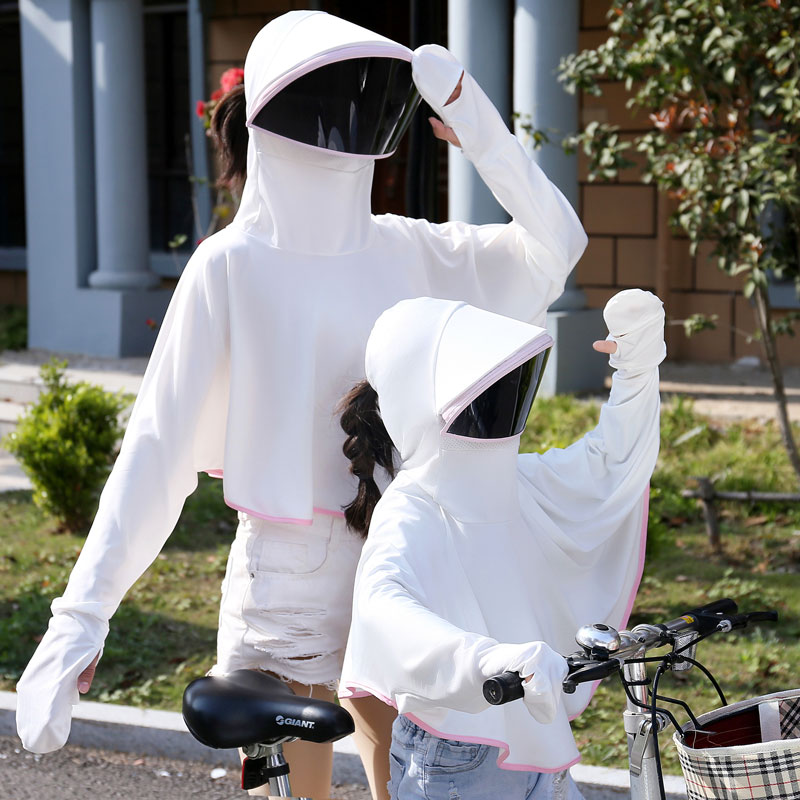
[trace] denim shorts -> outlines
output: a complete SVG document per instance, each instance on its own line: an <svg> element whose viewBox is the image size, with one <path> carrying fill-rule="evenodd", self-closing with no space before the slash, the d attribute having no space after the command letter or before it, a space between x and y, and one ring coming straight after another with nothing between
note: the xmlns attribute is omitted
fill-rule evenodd
<svg viewBox="0 0 800 800"><path fill-rule="evenodd" d="M390 779L388 786L391 800L528 800L584 800L568 771L547 773L501 769L497 764L499 748L487 745L443 739L426 732L406 717L400 715L394 723L390 755Z"/></svg>

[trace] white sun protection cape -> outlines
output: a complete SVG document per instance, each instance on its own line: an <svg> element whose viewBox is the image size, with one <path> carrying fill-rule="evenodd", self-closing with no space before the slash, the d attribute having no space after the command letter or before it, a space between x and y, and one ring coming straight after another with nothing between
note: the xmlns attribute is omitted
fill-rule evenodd
<svg viewBox="0 0 800 800"><path fill-rule="evenodd" d="M573 209L524 151L473 79L465 74L461 98L443 109L461 74L461 66L441 47L423 47L416 53L371 32L321 12L296 11L272 21L256 36L245 62L245 88L248 118L292 76L342 55L382 55L410 60L420 93L465 142L465 151L515 221L505 225L435 224L391 215L373 216L369 208L374 159L333 153L249 127L248 174L238 215L229 226L200 244L182 275L161 329L115 466L103 492L96 518L63 597L54 601L49 629L18 684L18 731L26 749L43 753L62 747L69 733L72 704L79 702L75 679L103 647L110 619L126 591L156 557L176 523L186 497L195 489L199 470L223 476L226 503L253 516L310 525L315 511L339 514L354 492L334 406L347 389L363 376L363 353L369 330L380 313L400 299L424 294L460 298L523 320L538 321L563 290L564 281L586 246L586 237Z"/></svg>
<svg viewBox="0 0 800 800"><path fill-rule="evenodd" d="M604 311L611 338L618 344L611 392L596 428L567 449L518 455L519 436L496 440L466 439L443 432L450 420L486 387L485 375L496 379L550 343L543 330L455 302L424 298L400 302L378 319L367 344L366 376L378 393L381 415L403 462L399 472L375 508L357 572L352 621L340 687L342 697L370 693L392 704L423 728L442 738L487 743L499 747L501 767L555 772L579 760L568 720L581 712L591 698L592 686L583 684L573 696L561 693L561 682L567 670L563 656L576 650L574 635L581 625L599 621L619 627L627 620L641 573L645 544L648 486L659 448L658 365L665 356L662 302L648 291L628 290L612 298ZM524 702L491 707L482 696L483 681L507 670L533 676L525 687Z"/></svg>

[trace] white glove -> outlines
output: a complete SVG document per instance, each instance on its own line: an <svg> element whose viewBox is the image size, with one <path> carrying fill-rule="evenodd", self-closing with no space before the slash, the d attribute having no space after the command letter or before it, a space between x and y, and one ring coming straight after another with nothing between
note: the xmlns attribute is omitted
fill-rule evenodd
<svg viewBox="0 0 800 800"><path fill-rule="evenodd" d="M464 154L474 162L488 149L494 146L507 144L507 138L511 133L492 102L451 52L439 45L423 45L415 50L412 59L412 76L420 94L447 126L451 127L457 135ZM452 102L445 105L463 75L461 95Z"/></svg>
<svg viewBox="0 0 800 800"><path fill-rule="evenodd" d="M78 677L89 665L100 650L108 630L108 624L90 615L72 612L53 614L46 632L17 685L17 730L25 749L37 753L45 753L60 749L66 742L71 728L72 706L79 703L77 684Z"/></svg>
<svg viewBox="0 0 800 800"><path fill-rule="evenodd" d="M523 700L530 714L541 724L548 724L552 723L562 702L562 683L568 672L566 659L543 642L537 641L523 644L500 644L492 647L480 657L479 668L486 679L508 671L519 673L523 681ZM530 676L530 680L524 680Z"/></svg>
<svg viewBox="0 0 800 800"><path fill-rule="evenodd" d="M629 289L620 292L611 298L606 305L603 314L609 333L607 339L617 344L617 350L609 358L610 365L616 369L632 375L650 370L662 362L666 356L666 347L664 339L664 313L662 300L650 292L639 289Z"/></svg>

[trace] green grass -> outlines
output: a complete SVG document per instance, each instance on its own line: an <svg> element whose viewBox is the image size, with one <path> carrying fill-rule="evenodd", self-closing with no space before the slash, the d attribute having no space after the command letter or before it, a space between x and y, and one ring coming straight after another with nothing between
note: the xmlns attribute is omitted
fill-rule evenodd
<svg viewBox="0 0 800 800"><path fill-rule="evenodd" d="M797 486L774 426L749 423L722 424L697 415L688 401L679 399L663 407L661 452L652 484L648 557L631 624L670 619L692 607L722 596L733 596L744 610L778 608L780 623L713 638L698 649L698 657L716 674L731 701L799 684L795 665L800 663L800 508L788 505L721 504L723 554L711 552L696 502L679 496L691 475L712 476L720 487L795 491ZM177 711L186 682L204 673L213 663L220 584L236 524L235 513L223 505L220 482L203 477L161 555L131 591L115 617L90 698ZM0 673L0 689L12 689L46 627L51 599L60 594L83 541L78 537L64 534L33 505L28 492L0 495ZM621 723L624 695L615 679L600 686L591 706L573 725L585 763L625 767L626 745ZM537 400L522 446L529 450L567 445L596 423L599 406L567 397ZM697 670L662 680L663 693L688 699L697 713L715 707L714 695ZM667 770L679 773L677 760L665 734L663 752Z"/></svg>
<svg viewBox="0 0 800 800"><path fill-rule="evenodd" d="M113 620L101 663L92 688L91 699L160 708L179 709L183 689L190 679L206 673L214 661L218 607L227 554L235 531L236 513L223 504L220 481L202 476L197 490L188 500L180 520L162 553L128 594ZM0 526L7 533L0 544L0 689L12 689L46 627L51 599L61 594L82 544L82 537L56 533L58 526L35 507L27 491L0 495Z"/></svg>

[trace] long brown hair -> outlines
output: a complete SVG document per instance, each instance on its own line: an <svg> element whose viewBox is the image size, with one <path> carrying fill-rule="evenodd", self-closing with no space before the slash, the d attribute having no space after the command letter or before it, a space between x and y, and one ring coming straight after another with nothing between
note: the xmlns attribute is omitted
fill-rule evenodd
<svg viewBox="0 0 800 800"><path fill-rule="evenodd" d="M374 479L374 470L376 465L385 469L392 478L395 474L394 459L395 448L387 432L379 412L378 395L370 384L365 380L354 386L342 400L337 408L341 413L340 425L348 437L341 449L350 462L350 472L359 479L357 495L344 509L347 526L366 537L374 508L382 495Z"/></svg>
<svg viewBox="0 0 800 800"><path fill-rule="evenodd" d="M210 130L218 149L222 168L218 183L231 188L242 185L246 177L248 135L246 125L246 105L244 86L240 84L224 94L215 107L210 122Z"/></svg>

